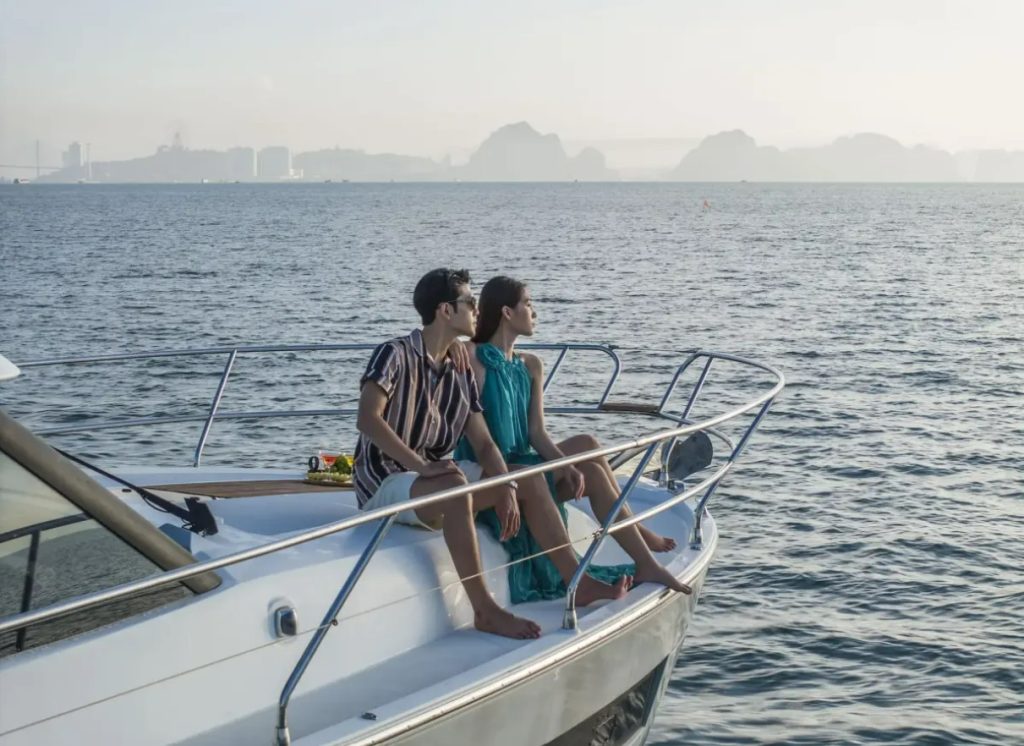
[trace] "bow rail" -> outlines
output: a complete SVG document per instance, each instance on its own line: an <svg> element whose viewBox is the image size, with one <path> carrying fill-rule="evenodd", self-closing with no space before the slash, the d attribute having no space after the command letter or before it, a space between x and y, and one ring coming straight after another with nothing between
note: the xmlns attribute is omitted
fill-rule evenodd
<svg viewBox="0 0 1024 746"><path fill-rule="evenodd" d="M349 416L357 414L356 408L324 408L300 410L240 411L221 412L220 405L238 356L265 353L324 351L372 351L377 345L370 343L335 343L329 344L263 345L199 348L42 359L19 364L22 370L47 367L111 363L167 358L226 356L223 370L217 384L210 407L205 414L179 414L94 421L76 425L36 429L38 435L61 435L123 428L192 422L204 422L194 451L192 466L199 467L215 419L226 420L264 419L288 417ZM569 351L596 351L610 357L612 368L597 404L593 407L552 407L549 412L568 414L601 411L621 371L621 361L613 347L607 345L575 343L529 343L518 346L522 349L557 351L558 355L544 380L544 392L548 390Z"/></svg>

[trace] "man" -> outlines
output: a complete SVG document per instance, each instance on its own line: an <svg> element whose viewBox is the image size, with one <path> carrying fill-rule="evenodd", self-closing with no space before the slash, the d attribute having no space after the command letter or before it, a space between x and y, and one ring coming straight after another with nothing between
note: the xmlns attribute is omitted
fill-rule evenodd
<svg viewBox="0 0 1024 746"><path fill-rule="evenodd" d="M469 274L464 270L436 269L423 276L415 288L413 301L424 328L385 343L375 350L362 379L357 425L360 434L355 452L354 483L360 506L368 511L467 484L467 477L447 456L464 433L473 448L486 477L508 472L484 420L472 368L455 365L450 353L455 339L475 333L476 301L471 292ZM433 530L441 529L474 612L475 627L482 631L519 639L537 638L541 630L534 622L511 614L494 601L484 583L474 520L476 511L494 507L502 526L502 540L517 534L520 522L520 500L533 534L544 549L557 549L552 557L570 576L576 561L553 501L538 489L518 496L515 482L399 514L397 521ZM620 598L629 589L629 577L610 587L587 576L580 586L576 602L581 606L600 598Z"/></svg>

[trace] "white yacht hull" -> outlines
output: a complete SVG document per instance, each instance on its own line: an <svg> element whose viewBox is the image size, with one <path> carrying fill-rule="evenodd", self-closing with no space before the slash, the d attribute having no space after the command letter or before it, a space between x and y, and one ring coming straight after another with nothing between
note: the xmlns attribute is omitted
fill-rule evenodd
<svg viewBox="0 0 1024 746"><path fill-rule="evenodd" d="M622 745L642 742L670 675L718 541L712 517L704 519L704 545L697 551L684 544L693 526L690 509L682 505L657 516L651 527L677 539L681 546L666 558L668 568L694 588L693 596L672 593L656 585L639 585L623 599L581 609L577 631L561 629L564 599L523 604L515 610L542 625L541 639L522 643L471 630L471 612L440 536L398 527L385 543L293 698L288 714L292 744L314 746L392 743L512 745L590 743ZM0 707L0 746L93 743L214 745L273 743L277 715L276 700L308 637L275 640L267 624L273 608L286 601L298 610L302 630L314 627L366 541L367 531L361 529L222 571L224 586L193 600L5 660L0 667L5 690ZM264 540L270 528L295 530L341 518L352 509L328 494L215 501L213 509L224 525L218 538L192 548L204 552L226 551ZM592 516L574 507L570 512L570 535L586 538L594 528ZM498 543L482 536L481 548L485 566L497 568L507 559ZM664 497L655 485L645 482L637 487L633 505L639 508ZM490 574L490 586L501 603L509 602L504 570ZM599 563L613 564L626 558L610 541L598 554ZM139 480L155 484L169 475L160 473ZM440 583L447 591L427 592ZM207 479L223 476L200 470ZM616 702L631 692L632 702Z"/></svg>
<svg viewBox="0 0 1024 746"><path fill-rule="evenodd" d="M621 621L595 641L582 634L576 644L569 643L549 665L535 667L517 678L510 672L507 682L494 682L491 692L472 692L359 738L331 738L329 731L296 741L300 746L367 746L380 743L431 746L478 743L493 746L542 746L551 742L589 744L595 743L638 744L645 740L697 603L696 599L705 575L702 571L693 596L665 593L646 609L635 609L629 621ZM619 707L607 708L628 693L633 693L631 702L619 702Z"/></svg>

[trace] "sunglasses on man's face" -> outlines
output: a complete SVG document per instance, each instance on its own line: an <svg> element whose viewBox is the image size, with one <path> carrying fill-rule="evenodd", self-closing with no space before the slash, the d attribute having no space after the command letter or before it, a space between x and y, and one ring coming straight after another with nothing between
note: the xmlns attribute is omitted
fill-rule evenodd
<svg viewBox="0 0 1024 746"><path fill-rule="evenodd" d="M461 303L465 303L471 311L477 311L477 299L473 296L467 296L454 299L447 302L455 306L455 312L458 312L457 304Z"/></svg>

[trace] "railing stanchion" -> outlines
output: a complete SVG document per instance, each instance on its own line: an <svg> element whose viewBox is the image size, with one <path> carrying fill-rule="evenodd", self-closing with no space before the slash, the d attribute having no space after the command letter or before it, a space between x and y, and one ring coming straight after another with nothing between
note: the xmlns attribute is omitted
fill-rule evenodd
<svg viewBox="0 0 1024 746"><path fill-rule="evenodd" d="M21 609L22 614L30 609L34 586L35 573L40 543L40 531L36 530L31 533L29 550L28 554L25 580L23 590ZM16 651L23 651L27 632L27 627L23 627L17 630L16 639Z"/></svg>
<svg viewBox="0 0 1024 746"><path fill-rule="evenodd" d="M613 348L608 347L607 351L613 362L613 372L606 386L598 403L598 409L604 404L619 376L621 369L621 361L618 355Z"/></svg>
<svg viewBox="0 0 1024 746"><path fill-rule="evenodd" d="M697 381L691 391L683 411L680 416L680 421L687 421L694 406L702 390L709 373L714 358L714 354L708 354L706 362ZM661 456L661 467L659 471L659 485L667 484L668 458L672 447L677 440L674 438L667 441L663 446ZM687 366L700 355L707 354L698 352L691 356L680 368L670 387L669 395L674 388L677 378ZM662 400L662 409L667 401L667 397Z"/></svg>
<svg viewBox="0 0 1024 746"><path fill-rule="evenodd" d="M658 446L659 442L655 441L648 446L643 457L605 518L599 533L592 541L580 562L567 587L566 606L563 617L563 629L571 630L576 628L578 623L575 600L576 593L583 576L608 533L610 527L618 516L626 500L640 478Z"/></svg>
<svg viewBox="0 0 1024 746"><path fill-rule="evenodd" d="M216 391L206 420L194 453L193 467L199 467L203 451L214 419L220 404L221 399L239 349L235 348L230 352L223 372Z"/></svg>
<svg viewBox="0 0 1024 746"><path fill-rule="evenodd" d="M699 549L703 546L702 523L706 504L719 485L721 480L710 485L694 510L694 528L690 547L694 549ZM760 422L767 413L774 400L774 396L765 401L757 414L729 456L728 463L734 463L742 453L751 436L758 426Z"/></svg>
<svg viewBox="0 0 1024 746"><path fill-rule="evenodd" d="M690 415L692 409L701 392L711 368L715 356L709 355L700 375L698 380L692 389L686 405L681 415L681 419L686 420Z"/></svg>
<svg viewBox="0 0 1024 746"><path fill-rule="evenodd" d="M554 364L548 373L543 385L543 390L545 394L556 373L560 367L566 355L568 348L567 346L562 346L558 356Z"/></svg>
<svg viewBox="0 0 1024 746"><path fill-rule="evenodd" d="M278 746L288 746L291 742L287 721L287 710L291 696L330 628L336 624L336 618L355 587L376 550L398 515L394 513L382 519L374 533L324 617L320 625L316 630L286 683L279 699L278 719L276 733Z"/></svg>
<svg viewBox="0 0 1024 746"><path fill-rule="evenodd" d="M658 411L663 412L668 401L675 389L681 376L697 358L704 354L698 350L691 353L683 363L678 367L659 404Z"/></svg>

